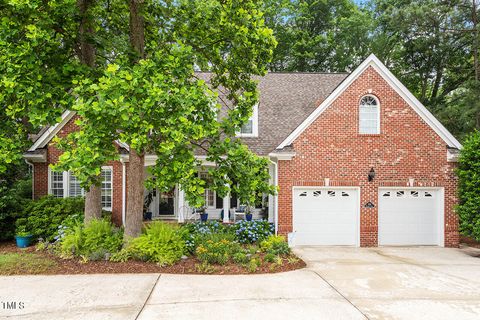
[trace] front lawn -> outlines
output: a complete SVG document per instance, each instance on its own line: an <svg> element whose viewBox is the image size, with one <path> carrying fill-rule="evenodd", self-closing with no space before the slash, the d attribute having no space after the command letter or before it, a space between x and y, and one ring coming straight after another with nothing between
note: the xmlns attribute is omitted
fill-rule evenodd
<svg viewBox="0 0 480 320"><path fill-rule="evenodd" d="M0 254L0 275L34 274L40 274L49 273L49 271L57 268L57 264L54 259L39 254L23 252L8 252Z"/></svg>

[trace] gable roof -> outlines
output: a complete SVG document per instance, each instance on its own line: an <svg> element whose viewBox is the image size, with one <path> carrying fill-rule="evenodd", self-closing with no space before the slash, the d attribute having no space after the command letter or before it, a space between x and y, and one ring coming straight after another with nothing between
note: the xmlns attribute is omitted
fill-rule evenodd
<svg viewBox="0 0 480 320"><path fill-rule="evenodd" d="M320 116L320 114L332 104L350 85L355 80L369 67L373 67L390 85L418 114L445 142L449 147L453 147L459 149L462 147L460 143L431 113L387 68L373 53L368 58L363 61L324 101L292 132L277 146L277 149L282 149L292 144L299 135Z"/></svg>
<svg viewBox="0 0 480 320"><path fill-rule="evenodd" d="M39 133L37 138L32 146L28 150L28 152L32 152L40 148L44 148L50 141L70 120L75 115L74 111L67 111L62 114L61 121L50 127L44 127L47 129L42 129Z"/></svg>

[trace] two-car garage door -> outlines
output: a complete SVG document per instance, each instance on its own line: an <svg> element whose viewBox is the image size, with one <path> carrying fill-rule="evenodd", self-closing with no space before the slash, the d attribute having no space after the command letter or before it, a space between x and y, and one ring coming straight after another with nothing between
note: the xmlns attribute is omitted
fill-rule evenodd
<svg viewBox="0 0 480 320"><path fill-rule="evenodd" d="M294 187L293 196L293 241L295 245L340 245L359 246L359 204L359 188ZM418 188L411 188L395 189L378 189L378 245L442 245L443 221L442 216L443 208L443 194L440 189Z"/></svg>

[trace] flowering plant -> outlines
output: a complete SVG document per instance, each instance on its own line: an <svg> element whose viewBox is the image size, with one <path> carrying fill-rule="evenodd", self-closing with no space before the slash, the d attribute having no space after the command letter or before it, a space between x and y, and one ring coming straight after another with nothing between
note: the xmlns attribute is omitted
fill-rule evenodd
<svg viewBox="0 0 480 320"><path fill-rule="evenodd" d="M202 240L203 236L212 234L213 233L222 233L227 231L227 227L217 221L211 220L206 222L201 222L187 223L182 227L186 230L185 234L185 239L186 247L189 252L193 253L198 245Z"/></svg>
<svg viewBox="0 0 480 320"><path fill-rule="evenodd" d="M232 228L234 229L236 238L240 243L252 243L259 242L265 239L274 233L274 225L265 220L259 220L249 221L241 220L234 224Z"/></svg>

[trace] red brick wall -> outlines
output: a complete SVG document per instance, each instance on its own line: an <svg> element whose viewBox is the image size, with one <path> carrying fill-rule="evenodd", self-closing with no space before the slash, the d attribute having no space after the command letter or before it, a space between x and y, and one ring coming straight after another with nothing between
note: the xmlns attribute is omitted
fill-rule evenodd
<svg viewBox="0 0 480 320"><path fill-rule="evenodd" d="M34 163L34 198L37 199L48 194L48 166L57 162L61 152L50 142L47 146L47 163ZM113 167L113 178L112 182L113 186L112 203L112 219L115 224L120 225L122 224L122 164L118 161L111 161L105 165ZM78 130L78 126L74 123L78 116L75 116L58 132L57 136L64 137L71 132Z"/></svg>
<svg viewBox="0 0 480 320"><path fill-rule="evenodd" d="M415 179L414 187L433 186L445 188L445 246L454 247L458 246L458 219L453 208L457 201L456 192L457 181L453 171L455 165L446 161L446 144L388 84L371 66L344 91L293 143L296 155L291 161L279 161L278 169L279 185L279 232L284 234L292 231L292 186L323 186L325 177L330 179L330 185L341 186L359 186L361 197L360 228L360 246L378 246L378 188L384 186L407 186L410 177ZM358 130L358 107L361 97L370 93L378 98L381 111L381 133L377 135L359 135ZM367 176L372 166L375 170L376 176L373 182L368 182ZM375 204L375 208L365 208L364 204L370 201Z"/></svg>

